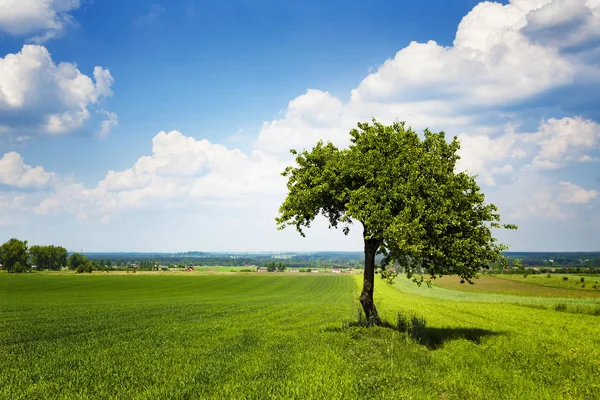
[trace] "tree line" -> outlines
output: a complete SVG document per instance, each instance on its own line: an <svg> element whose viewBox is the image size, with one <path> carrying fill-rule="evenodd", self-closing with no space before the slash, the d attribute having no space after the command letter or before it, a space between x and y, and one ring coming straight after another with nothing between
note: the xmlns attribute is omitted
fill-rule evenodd
<svg viewBox="0 0 600 400"><path fill-rule="evenodd" d="M104 260L88 260L87 257L79 253L72 253L70 256L67 249L61 246L49 245L44 246L38 245L28 246L28 241L11 238L0 246L0 263L3 269L10 273L21 273L30 271L34 267L38 270L44 270L57 271L67 267L70 270L74 270L79 273L86 272L90 272L94 269L102 269L110 266L110 260L106 265Z"/></svg>

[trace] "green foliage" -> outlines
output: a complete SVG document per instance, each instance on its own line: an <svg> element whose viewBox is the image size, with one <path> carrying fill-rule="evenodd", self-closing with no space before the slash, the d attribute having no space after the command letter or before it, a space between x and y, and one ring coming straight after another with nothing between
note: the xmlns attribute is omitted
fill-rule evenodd
<svg viewBox="0 0 600 400"><path fill-rule="evenodd" d="M28 260L29 256L28 251L27 241L19 240L15 238L12 238L0 246L0 261L2 264L4 269L10 272L18 272L13 270L19 263L19 272L23 272L29 268Z"/></svg>
<svg viewBox="0 0 600 400"><path fill-rule="evenodd" d="M88 262L88 258L83 255L79 253L72 253L67 262L69 269L73 270L77 270L81 265L82 269Z"/></svg>
<svg viewBox="0 0 600 400"><path fill-rule="evenodd" d="M12 272L15 273L20 273L25 272L25 268L23 266L20 262L16 262L13 267Z"/></svg>
<svg viewBox="0 0 600 400"><path fill-rule="evenodd" d="M397 275L397 274L390 270L384 270L380 272L380 274L382 279L386 280L387 283L391 285L395 283L395 279Z"/></svg>
<svg viewBox="0 0 600 400"><path fill-rule="evenodd" d="M285 271L287 267L281 262L276 262L272 261L268 263L266 267L268 272L283 272Z"/></svg>
<svg viewBox="0 0 600 400"><path fill-rule="evenodd" d="M290 224L302 235L320 213L328 219L330 228L341 226L344 233L348 233L352 224L358 221L362 226L365 240L375 244L384 257L382 265L396 264L403 267L409 277L421 271L433 277L454 273L470 283L479 270L503 259L500 252L507 248L497 243L492 234L492 228L517 228L513 225L500 225L500 217L494 205L485 203L484 196L473 177L465 173L454 173L460 145L456 137L448 143L443 132L435 133L425 130L423 139L403 122L385 126L373 120L373 124L359 123L358 128L350 131L351 143L349 149L339 149L332 144L320 142L310 151L292 152L296 157L296 167L289 167L281 174L288 178L288 195L281 206L276 221L280 230Z"/></svg>
<svg viewBox="0 0 600 400"><path fill-rule="evenodd" d="M35 245L30 247L29 252L32 259L32 263L37 266L37 270L49 269L47 270L59 270L67 264L68 251L63 247L51 245L49 246L43 246Z"/></svg>

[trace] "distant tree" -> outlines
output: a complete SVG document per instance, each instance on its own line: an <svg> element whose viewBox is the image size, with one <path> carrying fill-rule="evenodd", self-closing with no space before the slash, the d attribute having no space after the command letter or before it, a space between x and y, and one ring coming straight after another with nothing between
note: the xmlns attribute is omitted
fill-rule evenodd
<svg viewBox="0 0 600 400"><path fill-rule="evenodd" d="M29 268L28 260L29 256L28 251L27 241L19 240L15 238L12 238L0 246L0 261L2 264L4 269L10 272L23 272ZM18 271L12 271L18 262Z"/></svg>
<svg viewBox="0 0 600 400"><path fill-rule="evenodd" d="M276 270L279 272L284 272L286 269L287 268L283 263L279 262L276 266Z"/></svg>
<svg viewBox="0 0 600 400"><path fill-rule="evenodd" d="M420 270L432 277L455 273L464 281L471 283L479 270L502 258L501 251L507 248L497 243L492 234L492 228L517 228L512 225L501 225L496 206L484 203L484 196L472 175L455 171L460 146L457 138L448 143L443 132L435 133L425 130L423 139L403 122L385 126L373 120L373 124L359 122L358 127L350 132L350 148L340 150L331 143L325 144L321 141L310 151L291 151L296 157L297 166L286 168L282 175L288 178L288 194L280 209L276 221L280 230L290 224L304 237L303 228L308 228L318 215L322 214L329 220L330 228L342 224L344 233L348 234L351 223L358 222L362 225L365 255L363 288L359 298L368 321L373 324L381 324L373 299L375 263L377 253L383 254L382 269L393 262L403 268L410 278ZM419 285L424 279L422 275L420 280L413 278Z"/></svg>
<svg viewBox="0 0 600 400"><path fill-rule="evenodd" d="M88 263L88 258L83 255L79 253L72 253L68 260L68 265L69 269L73 270L77 270L78 266L83 266Z"/></svg>
<svg viewBox="0 0 600 400"><path fill-rule="evenodd" d="M267 271L269 272L273 272L277 271L277 266L275 262L269 262L267 265Z"/></svg>
<svg viewBox="0 0 600 400"><path fill-rule="evenodd" d="M29 252L31 256L32 262L36 266L38 270L46 269L53 270L58 270L62 267L67 265L68 251L63 247L51 245L49 246L43 246L35 245L30 247Z"/></svg>

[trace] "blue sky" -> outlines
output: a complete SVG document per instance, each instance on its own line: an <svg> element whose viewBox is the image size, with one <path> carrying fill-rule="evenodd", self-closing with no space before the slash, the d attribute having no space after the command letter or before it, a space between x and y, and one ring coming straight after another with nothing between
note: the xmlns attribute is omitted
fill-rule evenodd
<svg viewBox="0 0 600 400"><path fill-rule="evenodd" d="M514 0L497 3L467 0L407 2L322 1L288 2L264 1L202 2L194 1L144 2L65 0L0 0L0 205L0 241L16 236L41 244L52 243L89 251L280 250L354 250L362 248L360 231L347 237L318 223L305 240L294 233L276 231L273 219L285 194L285 183L277 174L291 161L286 151L291 147L310 147L320 138L345 146L349 128L374 116L387 123L400 118L419 130L427 127L461 137L463 144L461 168L476 174L489 200L498 205L506 221L519 224L520 230L497 234L515 250L600 250L600 135L598 42L600 38L600 1Z"/></svg>

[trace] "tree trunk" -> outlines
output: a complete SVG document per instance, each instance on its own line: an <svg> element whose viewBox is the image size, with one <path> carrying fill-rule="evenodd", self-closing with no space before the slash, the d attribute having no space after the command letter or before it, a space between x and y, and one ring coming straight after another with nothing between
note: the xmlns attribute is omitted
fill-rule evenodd
<svg viewBox="0 0 600 400"><path fill-rule="evenodd" d="M380 242L376 239L364 239L365 246L364 249L365 256L363 288L359 299L364 311L367 321L371 325L381 325L381 321L376 309L373 299L375 266L375 258Z"/></svg>

